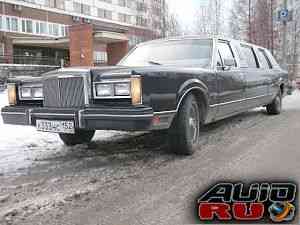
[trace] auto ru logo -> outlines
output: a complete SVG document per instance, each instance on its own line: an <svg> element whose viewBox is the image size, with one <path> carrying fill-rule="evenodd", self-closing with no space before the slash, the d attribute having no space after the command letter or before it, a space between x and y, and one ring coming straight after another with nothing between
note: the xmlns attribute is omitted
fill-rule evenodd
<svg viewBox="0 0 300 225"><path fill-rule="evenodd" d="M275 223L292 222L295 220L296 212L296 200L297 186L293 183L275 183L253 183L246 185L243 183L218 183L210 188L197 199L197 210L198 214L197 217L203 222L235 222L248 221L260 223L268 223L272 222Z"/></svg>

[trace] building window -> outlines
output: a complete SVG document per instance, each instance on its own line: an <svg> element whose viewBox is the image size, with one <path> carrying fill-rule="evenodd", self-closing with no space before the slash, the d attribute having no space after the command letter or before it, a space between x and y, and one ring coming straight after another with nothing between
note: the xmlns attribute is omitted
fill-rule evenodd
<svg viewBox="0 0 300 225"><path fill-rule="evenodd" d="M131 20L132 16L130 15L119 13L119 21L122 22L127 23L131 23L132 21Z"/></svg>
<svg viewBox="0 0 300 225"><path fill-rule="evenodd" d="M26 21L24 20L22 20L22 30L21 28L22 32L24 32L25 34L26 30Z"/></svg>
<svg viewBox="0 0 300 225"><path fill-rule="evenodd" d="M6 30L10 31L11 29L10 22L10 18L7 17L6 20Z"/></svg>
<svg viewBox="0 0 300 225"><path fill-rule="evenodd" d="M61 26L61 36L64 37L66 36L66 27L65 26Z"/></svg>
<svg viewBox="0 0 300 225"><path fill-rule="evenodd" d="M103 64L107 63L108 59L107 52L99 51L95 51L94 54L94 58L95 64Z"/></svg>
<svg viewBox="0 0 300 225"><path fill-rule="evenodd" d="M74 12L79 13L81 13L81 4L76 2L73 3L74 11Z"/></svg>
<svg viewBox="0 0 300 225"><path fill-rule="evenodd" d="M32 20L26 20L26 32L29 33L33 33L33 24Z"/></svg>
<svg viewBox="0 0 300 225"><path fill-rule="evenodd" d="M103 9L98 9L98 17L106 19L110 19L111 21L112 17L112 11L107 10Z"/></svg>
<svg viewBox="0 0 300 225"><path fill-rule="evenodd" d="M91 7L89 5L83 4L82 5L82 13L87 15L91 15Z"/></svg>
<svg viewBox="0 0 300 225"><path fill-rule="evenodd" d="M136 19L136 24L139 26L147 26L147 19L141 16L137 16Z"/></svg>
<svg viewBox="0 0 300 225"><path fill-rule="evenodd" d="M66 36L66 26L62 24L53 23L49 23L41 21L34 20L28 19L22 19L15 17L0 15L0 30L15 32L19 32L26 33L42 35L48 35L60 37L61 36Z"/></svg>
<svg viewBox="0 0 300 225"><path fill-rule="evenodd" d="M59 25L57 24L53 24L53 35L55 36L59 36Z"/></svg>
<svg viewBox="0 0 300 225"><path fill-rule="evenodd" d="M35 25L36 30L35 31L36 34L40 34L40 27L39 22L36 22Z"/></svg>
<svg viewBox="0 0 300 225"><path fill-rule="evenodd" d="M46 23L42 22L39 22L40 28L40 33L43 34L47 34L47 27Z"/></svg>
<svg viewBox="0 0 300 225"><path fill-rule="evenodd" d="M4 43L0 43L0 55L3 56L4 56L5 52L4 49L5 51L5 47Z"/></svg>
<svg viewBox="0 0 300 225"><path fill-rule="evenodd" d="M11 18L11 30L17 32L19 30L18 27L18 19L16 18Z"/></svg>
<svg viewBox="0 0 300 225"><path fill-rule="evenodd" d="M53 24L48 24L48 27L49 35L53 35Z"/></svg>
<svg viewBox="0 0 300 225"><path fill-rule="evenodd" d="M74 11L77 13L89 15L91 15L91 6L86 4L81 4L77 2L74 2L73 8L74 6Z"/></svg>
<svg viewBox="0 0 300 225"><path fill-rule="evenodd" d="M145 2L138 2L136 3L137 7L137 10L141 12L146 12L147 10L147 6Z"/></svg>
<svg viewBox="0 0 300 225"><path fill-rule="evenodd" d="M126 19L126 15L121 13L119 13L119 21L121 22L125 22Z"/></svg>

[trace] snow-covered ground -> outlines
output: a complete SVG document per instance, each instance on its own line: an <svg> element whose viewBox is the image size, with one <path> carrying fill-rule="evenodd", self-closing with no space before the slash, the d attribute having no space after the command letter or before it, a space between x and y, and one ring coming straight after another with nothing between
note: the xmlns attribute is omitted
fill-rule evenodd
<svg viewBox="0 0 300 225"><path fill-rule="evenodd" d="M9 125L3 124L2 118L0 115L0 174L4 174L11 173L15 174L22 173L38 159L36 158L44 157L58 153L63 154L70 150L71 148L65 147L60 140L57 134L47 133L40 132L36 131L35 127L23 126ZM95 139L100 140L108 140L114 137L118 137L127 134L123 132L107 131L98 131L96 134ZM8 104L7 101L7 94L5 90L4 92L0 92L0 108ZM82 148L82 146L76 146L71 149L73 150L76 148Z"/></svg>

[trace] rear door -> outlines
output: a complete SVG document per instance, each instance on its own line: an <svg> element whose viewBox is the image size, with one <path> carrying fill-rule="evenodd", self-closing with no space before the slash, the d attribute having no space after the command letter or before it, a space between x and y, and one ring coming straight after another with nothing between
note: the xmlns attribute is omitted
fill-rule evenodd
<svg viewBox="0 0 300 225"><path fill-rule="evenodd" d="M247 68L244 68L245 73L246 85L246 104L248 108L256 107L266 103L269 95L269 87L271 83L270 74L271 73L270 68L271 66L263 54L260 49L256 49L249 45L243 45L243 43L240 47L242 54L243 52L244 60L247 62L248 66Z"/></svg>
<svg viewBox="0 0 300 225"><path fill-rule="evenodd" d="M244 75L240 68L238 64L238 58L229 42L221 40L217 41L217 66L218 88L219 92L218 101L218 111L217 116L218 118L227 116L233 114L242 110L244 106L243 105L243 100L245 97L245 80ZM235 65L230 68L226 68L224 64L224 59L232 59L235 61Z"/></svg>

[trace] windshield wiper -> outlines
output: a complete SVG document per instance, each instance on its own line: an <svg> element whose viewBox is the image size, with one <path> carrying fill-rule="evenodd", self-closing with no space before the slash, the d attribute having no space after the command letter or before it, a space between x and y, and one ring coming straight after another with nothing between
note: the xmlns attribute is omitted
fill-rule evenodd
<svg viewBox="0 0 300 225"><path fill-rule="evenodd" d="M149 64L158 65L163 65L161 63L154 61L148 61Z"/></svg>

